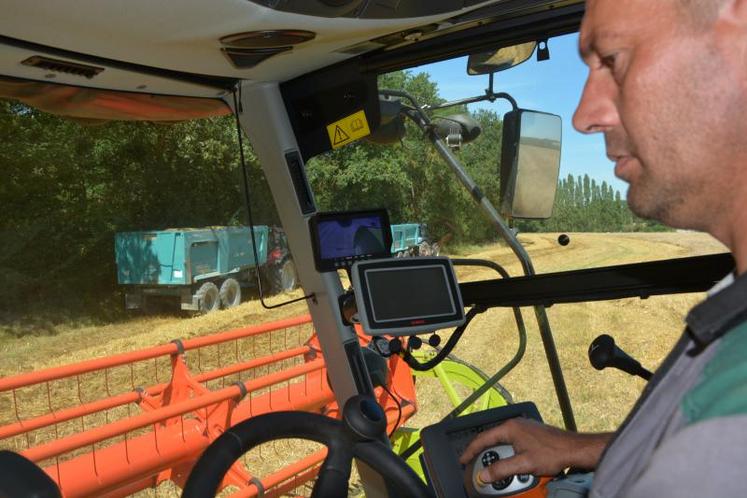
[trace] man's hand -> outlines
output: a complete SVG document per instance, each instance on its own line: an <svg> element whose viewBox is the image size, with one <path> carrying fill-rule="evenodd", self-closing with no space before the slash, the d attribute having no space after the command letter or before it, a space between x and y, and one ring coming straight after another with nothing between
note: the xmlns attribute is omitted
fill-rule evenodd
<svg viewBox="0 0 747 498"><path fill-rule="evenodd" d="M538 476L554 476L569 467L592 469L596 467L603 451L613 433L581 434L566 431L523 418L514 418L478 435L465 450L460 459L461 464L467 464L486 448L500 444L512 444L515 453L513 457L500 460L481 472L480 478L485 482L494 482L512 475L531 474Z"/></svg>

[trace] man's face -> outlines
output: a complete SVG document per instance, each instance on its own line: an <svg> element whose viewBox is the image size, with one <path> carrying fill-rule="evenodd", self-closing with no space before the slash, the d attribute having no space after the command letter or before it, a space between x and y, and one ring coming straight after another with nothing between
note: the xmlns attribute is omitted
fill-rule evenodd
<svg viewBox="0 0 747 498"><path fill-rule="evenodd" d="M712 219L727 207L729 183L734 181L735 156L744 146L744 90L724 57L724 51L714 23L696 27L683 11L678 0L589 0L580 35L580 48L582 56L589 67L589 74L581 101L574 117L574 126L583 133L604 132L608 157L615 162L615 175L629 183L628 200L631 209L640 216L657 219L673 226L713 231Z"/></svg>

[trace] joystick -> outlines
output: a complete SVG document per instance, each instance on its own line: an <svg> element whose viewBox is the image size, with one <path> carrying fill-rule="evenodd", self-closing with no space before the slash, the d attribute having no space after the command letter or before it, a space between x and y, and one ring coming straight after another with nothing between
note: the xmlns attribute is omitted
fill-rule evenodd
<svg viewBox="0 0 747 498"><path fill-rule="evenodd" d="M480 472L497 461L514 456L514 451L512 445L499 445L483 450L468 466L465 473L465 487L470 498L499 497L512 495L530 489L538 483L538 479L534 476L530 475L509 476L501 480L492 482L483 482L480 478Z"/></svg>
<svg viewBox="0 0 747 498"><path fill-rule="evenodd" d="M508 444L500 444L485 448L472 460L466 465L460 463L460 458L477 435L500 425L509 419L521 417L541 422L541 418L535 404L528 402L523 402L489 409L446 420L424 428L421 433L424 451L423 456L427 472L427 478L437 496L452 498L504 498L521 496L523 498L547 498L546 487L550 479L527 474L508 476L504 479L494 482L483 482L478 479L479 473L497 461L514 457L514 448Z"/></svg>

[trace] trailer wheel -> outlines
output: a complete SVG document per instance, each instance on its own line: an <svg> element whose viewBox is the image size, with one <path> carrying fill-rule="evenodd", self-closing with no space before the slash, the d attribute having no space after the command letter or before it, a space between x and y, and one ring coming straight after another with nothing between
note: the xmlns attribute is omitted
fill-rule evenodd
<svg viewBox="0 0 747 498"><path fill-rule="evenodd" d="M226 309L232 308L239 305L241 302L241 287L238 281L233 278L227 278L221 285L219 293L221 306Z"/></svg>
<svg viewBox="0 0 747 498"><path fill-rule="evenodd" d="M417 254L421 256L438 256L440 252L440 247L437 242L429 243L424 241L420 243L417 249Z"/></svg>
<svg viewBox="0 0 747 498"><path fill-rule="evenodd" d="M200 287L195 294L195 296L199 302L199 311L203 313L209 313L218 310L220 306L220 294L216 285L211 282L205 282Z"/></svg>
<svg viewBox="0 0 747 498"><path fill-rule="evenodd" d="M273 293L278 293L291 291L297 287L297 277L295 265L291 258L286 258L281 264L277 265L271 273L271 287Z"/></svg>

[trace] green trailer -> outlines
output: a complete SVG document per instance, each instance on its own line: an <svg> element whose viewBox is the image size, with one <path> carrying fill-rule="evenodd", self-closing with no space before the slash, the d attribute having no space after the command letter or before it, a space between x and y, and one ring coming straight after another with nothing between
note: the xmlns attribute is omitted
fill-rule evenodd
<svg viewBox="0 0 747 498"><path fill-rule="evenodd" d="M391 225L392 237L393 241L391 251L392 254L399 257L408 256L437 256L440 252L439 244L430 240L428 234L426 225L421 223L407 223Z"/></svg>
<svg viewBox="0 0 747 498"><path fill-rule="evenodd" d="M253 227L257 248L257 257L255 261L249 227L179 228L150 231L120 232L115 235L115 253L118 283L125 288L125 305L127 309L139 309L145 307L149 298L159 296L177 298L183 310L208 312L237 305L241 302L242 288L256 285L258 265L271 292L289 290L296 286L295 271L282 235L278 229L265 226Z"/></svg>

